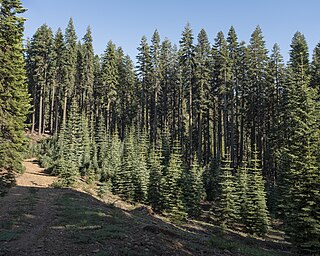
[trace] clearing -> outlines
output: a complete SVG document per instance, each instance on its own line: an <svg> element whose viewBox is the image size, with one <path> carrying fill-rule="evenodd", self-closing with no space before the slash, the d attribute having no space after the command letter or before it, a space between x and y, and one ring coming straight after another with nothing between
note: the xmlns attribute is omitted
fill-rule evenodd
<svg viewBox="0 0 320 256"><path fill-rule="evenodd" d="M235 233L222 234L218 228L205 222L193 221L182 224L175 224L163 217L154 214L150 208L143 205L135 205L124 202L118 197L108 194L101 199L95 196L94 188L82 185L82 189L77 190L69 188L59 189L51 187L56 178L48 175L39 166L36 159L28 159L23 163L26 168L25 173L17 177L17 185L9 190L8 194L0 198L0 255L12 256L21 255L83 255L110 255L114 256L119 255L267 255L293 255L288 252L288 245L282 241L280 236L262 239L248 238Z"/></svg>

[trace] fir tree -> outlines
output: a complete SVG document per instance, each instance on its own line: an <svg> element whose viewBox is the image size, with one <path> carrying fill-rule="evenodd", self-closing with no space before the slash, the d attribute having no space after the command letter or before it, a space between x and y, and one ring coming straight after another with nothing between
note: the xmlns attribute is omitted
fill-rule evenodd
<svg viewBox="0 0 320 256"><path fill-rule="evenodd" d="M164 178L164 182L162 184L161 192L163 197L165 210L172 218L177 219L183 219L186 217L185 206L183 203L182 179L183 169L183 165L181 151L178 141L175 141L174 144L167 169L167 172Z"/></svg>
<svg viewBox="0 0 320 256"><path fill-rule="evenodd" d="M26 10L21 6L20 0L2 0L0 7L0 60L1 64L0 75L0 154L0 170L5 170L11 173L14 171L23 171L22 163L22 153L25 149L26 144L26 140L24 132L26 117L29 112L30 106L29 102L30 100L27 90L26 79L26 73L24 67L24 62L22 42L24 27L24 23L25 19L19 16Z"/></svg>
<svg viewBox="0 0 320 256"><path fill-rule="evenodd" d="M192 155L194 151L193 146L193 123L194 119L193 114L193 97L194 77L195 59L194 61L195 53L195 48L193 42L193 33L189 22L185 27L182 36L181 40L179 41L180 45L179 54L179 62L182 73L182 87L183 89L181 97L182 97L182 105L186 104L187 108L188 132L188 144L186 148L188 158L192 163Z"/></svg>
<svg viewBox="0 0 320 256"><path fill-rule="evenodd" d="M162 164L162 157L159 150L158 150L153 147L150 150L148 160L148 167L150 175L149 181L148 192L148 202L152 207L155 211L161 211L163 208L161 189L161 185L163 181L163 177L162 172L164 167Z"/></svg>
<svg viewBox="0 0 320 256"><path fill-rule="evenodd" d="M134 176L133 172L134 172L136 156L134 138L134 131L127 131L126 135L127 135L123 143L123 152L121 162L121 168L118 169L114 176L113 183L113 191L117 194L127 200L134 200L135 189L134 184Z"/></svg>
<svg viewBox="0 0 320 256"><path fill-rule="evenodd" d="M262 174L262 170L260 166L260 161L258 158L258 153L255 146L255 150L252 155L252 156L248 170L247 179L247 186L245 202L245 217L244 224L245 222L246 231L251 234L261 236L266 234L268 230L269 220L269 215L266 203L266 195L264 181Z"/></svg>
<svg viewBox="0 0 320 256"><path fill-rule="evenodd" d="M313 254L320 250L319 239L320 235L319 228L319 191L318 187L319 183L319 163L317 158L319 153L319 127L317 122L319 118L317 102L313 99L315 94L314 89L309 87L308 62L305 61L308 55L307 49L303 35L297 33L292 40L292 48L290 56L289 75L286 85L286 103L284 125L285 143L282 148L281 171L279 174L279 194L281 197L280 204L286 227L287 234L292 242L299 251L299 253L305 253Z"/></svg>
<svg viewBox="0 0 320 256"><path fill-rule="evenodd" d="M44 132L45 128L49 128L49 122L53 122L51 117L49 121L49 112L53 111L51 101L52 96L54 96L55 87L53 83L53 50L52 52L53 44L53 37L51 28L44 24L35 33L31 40L27 50L27 56L29 68L29 84L33 99L33 114L32 133L36 126L40 135Z"/></svg>
<svg viewBox="0 0 320 256"><path fill-rule="evenodd" d="M187 212L189 217L197 217L200 215L201 211L201 201L204 197L204 188L202 180L203 169L200 166L196 156L195 157L193 163L190 170L185 170L183 174L183 185L184 201L186 209L186 213Z"/></svg>
<svg viewBox="0 0 320 256"><path fill-rule="evenodd" d="M219 193L217 207L216 211L219 222L222 228L228 228L234 226L238 219L237 199L238 200L236 191L235 180L233 174L233 169L231 166L231 161L228 156L227 160L222 161L221 165L219 181Z"/></svg>

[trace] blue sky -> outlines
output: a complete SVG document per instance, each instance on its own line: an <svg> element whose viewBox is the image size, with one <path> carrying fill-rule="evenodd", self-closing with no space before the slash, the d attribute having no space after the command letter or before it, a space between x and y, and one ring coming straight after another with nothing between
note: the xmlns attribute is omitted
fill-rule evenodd
<svg viewBox="0 0 320 256"><path fill-rule="evenodd" d="M124 50L128 54L134 59L137 54L137 48L143 35L150 39L155 29L158 30L162 39L166 37L173 43L178 44L182 32L187 22L191 24L196 40L197 35L201 28L205 29L212 44L218 32L223 31L226 36L231 24L235 27L239 39L249 42L250 36L257 25L261 26L268 50L275 43L279 43L284 58L288 61L288 53L293 34L297 31L304 33L308 43L311 57L314 46L320 41L320 0L221 0L217 1L211 0L125 0L22 0L23 6L29 10L24 15L27 19L25 26L25 37L32 37L38 27L45 23L51 27L55 33L59 26L64 30L71 16L73 19L79 40L85 33L87 26L90 25L93 33L94 49L97 54L102 54L106 47L108 41L112 40L117 46L121 46Z"/></svg>

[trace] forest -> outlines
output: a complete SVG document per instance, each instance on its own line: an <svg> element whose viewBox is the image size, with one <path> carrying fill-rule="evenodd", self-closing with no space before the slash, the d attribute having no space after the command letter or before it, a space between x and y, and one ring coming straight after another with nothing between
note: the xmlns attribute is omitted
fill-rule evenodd
<svg viewBox="0 0 320 256"><path fill-rule="evenodd" d="M179 45L174 45L155 30L150 40L146 36L142 36L135 61L126 55L121 47L109 40L103 55L94 54L92 33L89 26L83 37L78 38L71 18L65 30L54 31L46 24L42 25L26 43L22 43L24 19L15 15L24 11L18 0L3 0L1 5L0 34L0 174L5 170L22 172L21 163L25 149L37 155L41 164L52 174L59 177L56 187L72 187L79 179L98 184L102 193L111 192L130 202L137 202L150 205L153 210L177 221L196 218L201 215L203 202L209 202L212 221L225 229L239 229L251 235L264 237L273 220L281 220L288 240L300 254L316 255L320 248L320 42L310 55L306 39L300 31L294 34L290 46L289 61L285 63L277 43L268 51L260 26L256 27L247 43L238 39L236 31L232 25L226 35L220 30L211 43L204 28L195 36L189 23L183 28ZM25 137L26 128L30 134L46 135L40 144L30 146Z"/></svg>

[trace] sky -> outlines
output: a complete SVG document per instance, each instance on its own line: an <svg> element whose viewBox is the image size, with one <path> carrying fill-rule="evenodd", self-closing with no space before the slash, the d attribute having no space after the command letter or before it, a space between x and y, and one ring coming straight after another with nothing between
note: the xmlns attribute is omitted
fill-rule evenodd
<svg viewBox="0 0 320 256"><path fill-rule="evenodd" d="M212 45L218 32L222 31L226 36L230 27L234 25L239 41L249 42L252 33L258 24L261 28L266 42L266 46L270 51L274 43L279 43L284 60L288 61L291 39L296 31L302 32L305 36L309 46L310 57L314 48L320 40L320 0L314 0L192 0L96 0L21 0L24 7L29 10L23 16L28 19L25 24L25 38L31 38L38 28L45 23L52 28L55 33L59 27L64 31L71 16L72 17L79 40L83 37L89 24L93 35L93 45L96 54L102 54L106 48L107 43L110 39L118 46L122 47L124 51L134 60L138 53L137 49L144 34L150 40L154 31L157 29L162 39L168 38L171 42L178 45L185 25L189 22L193 30L195 41L200 30L205 29Z"/></svg>

